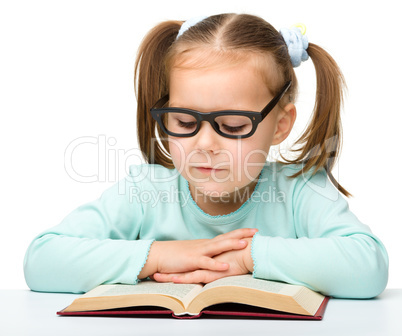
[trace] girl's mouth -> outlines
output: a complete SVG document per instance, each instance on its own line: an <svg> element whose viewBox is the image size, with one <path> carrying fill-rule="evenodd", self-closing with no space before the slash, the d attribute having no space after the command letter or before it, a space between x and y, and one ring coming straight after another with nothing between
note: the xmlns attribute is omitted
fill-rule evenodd
<svg viewBox="0 0 402 336"><path fill-rule="evenodd" d="M206 167L195 167L196 169L202 173L207 174L211 174L212 172L216 173L223 170L224 169L217 169Z"/></svg>

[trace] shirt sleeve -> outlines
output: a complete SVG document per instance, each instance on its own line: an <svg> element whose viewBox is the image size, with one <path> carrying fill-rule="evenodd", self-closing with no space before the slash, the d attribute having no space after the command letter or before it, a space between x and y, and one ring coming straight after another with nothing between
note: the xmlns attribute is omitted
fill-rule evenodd
<svg viewBox="0 0 402 336"><path fill-rule="evenodd" d="M322 170L308 179L301 179L297 182L293 192L292 212L297 238L290 238L255 235L252 242L252 256L254 264L253 277L303 285L326 295L341 298L369 298L377 296L385 289L388 279L388 257L385 247L379 239L373 235L369 227L361 223L349 209L347 202L329 180L326 172Z"/></svg>
<svg viewBox="0 0 402 336"><path fill-rule="evenodd" d="M36 291L84 293L100 284L122 283L134 285L137 281L137 277L146 261L153 240L138 240L143 213L141 204L131 194L132 188L138 188L129 175L104 192L98 200L81 206L68 215L60 224L38 235L29 246L24 259L24 270L26 282L31 289Z"/></svg>

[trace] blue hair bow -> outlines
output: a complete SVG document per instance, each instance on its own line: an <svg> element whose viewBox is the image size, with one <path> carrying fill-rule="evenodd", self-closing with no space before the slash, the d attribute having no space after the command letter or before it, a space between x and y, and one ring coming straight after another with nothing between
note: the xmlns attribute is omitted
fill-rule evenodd
<svg viewBox="0 0 402 336"><path fill-rule="evenodd" d="M186 30L207 18L209 16L197 16L199 17L194 17L184 22L181 27L176 38L176 39L182 35Z"/></svg>
<svg viewBox="0 0 402 336"><path fill-rule="evenodd" d="M289 54L293 67L298 67L302 61L306 61L309 57L307 51L308 45L308 41L307 36L303 35L301 28L297 27L293 27L289 29L287 28L281 28L279 32L280 32L285 41L288 48Z"/></svg>

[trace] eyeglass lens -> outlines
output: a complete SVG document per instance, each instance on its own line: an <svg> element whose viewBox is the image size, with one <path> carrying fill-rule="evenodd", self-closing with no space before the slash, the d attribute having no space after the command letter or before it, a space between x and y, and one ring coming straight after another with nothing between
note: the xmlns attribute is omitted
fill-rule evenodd
<svg viewBox="0 0 402 336"><path fill-rule="evenodd" d="M197 119L192 115L186 113L180 112L175 112L173 111L165 113L162 117L162 121L166 129L171 132L178 134L188 134L192 133L196 130L197 126ZM245 116L227 115L217 116L214 120L216 125L222 133L230 135L244 135L249 134L252 130L252 122L250 118Z"/></svg>

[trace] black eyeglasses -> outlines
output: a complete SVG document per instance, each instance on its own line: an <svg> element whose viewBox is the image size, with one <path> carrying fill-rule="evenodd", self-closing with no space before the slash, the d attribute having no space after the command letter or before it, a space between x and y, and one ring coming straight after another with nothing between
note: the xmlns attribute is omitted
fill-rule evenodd
<svg viewBox="0 0 402 336"><path fill-rule="evenodd" d="M292 81L288 81L278 94L265 106L261 112L257 112L238 110L226 110L211 112L201 112L194 110L184 108L168 107L163 107L169 99L169 95L166 95L157 101L150 111L152 116L158 123L162 130L169 135L177 137L190 137L197 134L201 126L201 122L205 121L209 122L216 132L222 136L234 139L240 139L249 137L254 134L258 125L269 113L276 105L290 87Z"/></svg>

